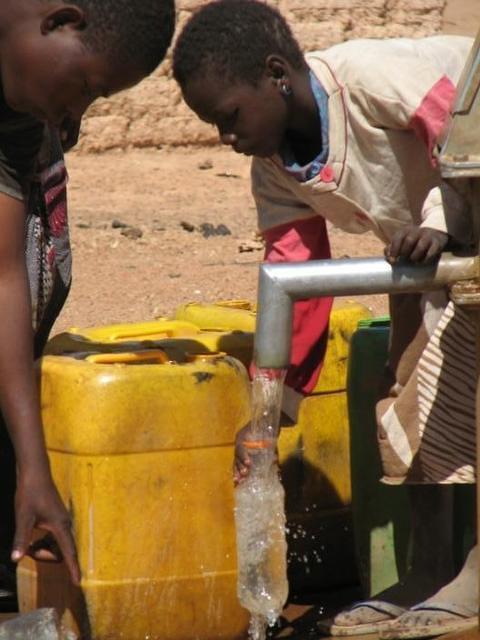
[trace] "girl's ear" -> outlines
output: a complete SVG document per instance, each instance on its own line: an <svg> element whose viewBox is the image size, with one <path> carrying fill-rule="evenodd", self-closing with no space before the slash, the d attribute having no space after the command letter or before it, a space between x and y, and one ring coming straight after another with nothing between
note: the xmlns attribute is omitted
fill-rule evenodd
<svg viewBox="0 0 480 640"><path fill-rule="evenodd" d="M279 85L283 82L289 77L288 69L288 65L284 58L280 56L275 54L271 54L266 58L265 67L266 76L271 79L274 83Z"/></svg>
<svg viewBox="0 0 480 640"><path fill-rule="evenodd" d="M42 18L41 31L43 35L49 35L47 34L60 29L67 28L79 31L85 29L87 25L85 13L81 8L75 5L63 5L52 10Z"/></svg>

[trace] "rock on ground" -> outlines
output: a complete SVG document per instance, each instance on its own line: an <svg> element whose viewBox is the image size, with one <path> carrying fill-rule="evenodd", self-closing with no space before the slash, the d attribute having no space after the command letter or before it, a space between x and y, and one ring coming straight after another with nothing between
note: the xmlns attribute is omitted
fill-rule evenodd
<svg viewBox="0 0 480 640"><path fill-rule="evenodd" d="M53 609L44 608L19 616L0 625L0 640L76 640L76 636L70 632L63 632L60 623L57 612Z"/></svg>

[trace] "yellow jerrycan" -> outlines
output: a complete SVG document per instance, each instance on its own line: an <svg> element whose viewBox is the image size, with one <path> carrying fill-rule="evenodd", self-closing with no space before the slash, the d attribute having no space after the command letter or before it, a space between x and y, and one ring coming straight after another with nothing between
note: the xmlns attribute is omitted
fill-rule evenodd
<svg viewBox="0 0 480 640"><path fill-rule="evenodd" d="M250 363L253 350L253 333L240 330L211 329L204 331L193 322L176 319L160 318L156 320L137 323L128 323L86 328L72 328L51 338L48 343L44 352L47 355L63 355L76 352L108 352L157 348L167 349L177 357L182 358L182 353L199 354L224 352L238 359L247 367Z"/></svg>
<svg viewBox="0 0 480 640"><path fill-rule="evenodd" d="M286 494L286 507L289 530L288 540L289 554L289 576L291 593L302 595L309 591L351 584L357 580L351 508L350 442L346 387L347 383L347 367L351 340L359 321L371 317L371 312L363 305L349 300L336 300L331 314L328 343L324 365L313 393L299 402L297 414L291 419L283 414L279 444L279 457ZM205 333L212 331L255 331L256 310L254 305L244 300L229 300L213 304L193 303L180 306L173 315L176 321L195 323Z"/></svg>
<svg viewBox="0 0 480 640"><path fill-rule="evenodd" d="M61 612L65 626L87 640L204 640L244 638L248 624L247 612L239 606L236 594L236 555L233 512L232 464L234 435L249 420L249 380L243 364L223 354L183 354L178 360L167 350L47 356L40 363L42 412L46 441L55 482L72 515L82 574L81 589L72 588L62 566L24 560L17 571L20 611L52 606Z"/></svg>
<svg viewBox="0 0 480 640"><path fill-rule="evenodd" d="M289 528L290 587L293 594L349 584L356 580L351 508L350 453L346 389L347 364L351 337L359 321L372 316L367 308L355 302L341 300L335 302L331 317L328 345L325 361L318 383L310 396L302 399L293 421L284 414L279 442L279 456L287 499L286 505ZM172 320L161 318L155 321L71 330L50 340L46 353L59 354L71 351L94 351L113 352L124 349L160 348L169 351L172 360L181 360L183 353L195 354L225 352L239 360L247 367L251 363L256 316L255 306L246 300L228 300L213 304L191 303L178 308Z"/></svg>

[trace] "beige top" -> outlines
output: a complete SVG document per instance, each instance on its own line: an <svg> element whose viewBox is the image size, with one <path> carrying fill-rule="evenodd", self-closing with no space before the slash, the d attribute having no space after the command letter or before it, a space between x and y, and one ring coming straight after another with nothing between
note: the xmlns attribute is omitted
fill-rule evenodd
<svg viewBox="0 0 480 640"><path fill-rule="evenodd" d="M252 165L252 190L257 205L259 230L264 231L287 222L320 214L335 226L352 233L362 233L370 230L387 243L396 230L407 224L417 224L446 231L463 243L468 241L470 233L464 204L451 188L441 181L435 160L438 139L447 122L457 83L473 41L469 38L457 36L436 36L423 39L355 40L307 55L307 62L328 94L329 126L329 154L325 165L319 175L304 183L299 182L285 170L279 155L266 159L254 158ZM448 200L448 206L442 206L442 196Z"/></svg>

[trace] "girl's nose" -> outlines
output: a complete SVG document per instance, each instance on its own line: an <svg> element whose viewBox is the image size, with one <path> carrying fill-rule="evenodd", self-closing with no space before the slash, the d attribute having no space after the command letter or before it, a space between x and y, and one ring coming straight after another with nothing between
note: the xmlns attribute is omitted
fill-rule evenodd
<svg viewBox="0 0 480 640"><path fill-rule="evenodd" d="M238 138L235 134L231 133L220 133L220 139L221 143L228 146L233 146L238 140Z"/></svg>

